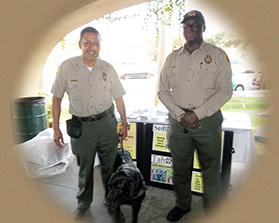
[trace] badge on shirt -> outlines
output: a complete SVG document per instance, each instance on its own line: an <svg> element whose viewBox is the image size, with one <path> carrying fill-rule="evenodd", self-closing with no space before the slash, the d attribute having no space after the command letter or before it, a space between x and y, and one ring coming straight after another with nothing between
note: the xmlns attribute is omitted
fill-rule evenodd
<svg viewBox="0 0 279 223"><path fill-rule="evenodd" d="M212 58L211 55L206 55L206 58L205 56L204 61L208 64L210 64L212 62Z"/></svg>
<svg viewBox="0 0 279 223"><path fill-rule="evenodd" d="M102 74L102 77L105 82L106 81L107 81L108 76L107 75L104 71Z"/></svg>

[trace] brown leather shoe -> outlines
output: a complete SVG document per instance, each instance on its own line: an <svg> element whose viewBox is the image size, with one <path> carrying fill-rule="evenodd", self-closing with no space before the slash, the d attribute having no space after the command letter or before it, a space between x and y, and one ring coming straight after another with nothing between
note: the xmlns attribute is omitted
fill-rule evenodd
<svg viewBox="0 0 279 223"><path fill-rule="evenodd" d="M168 221L173 222L179 221L182 217L184 215L190 212L191 210L192 209L184 210L182 209L176 206L176 207L173 208L168 214L166 218Z"/></svg>
<svg viewBox="0 0 279 223"><path fill-rule="evenodd" d="M87 209L81 209L77 208L74 213L74 219L78 221L78 220L82 220L84 217L85 213Z"/></svg>

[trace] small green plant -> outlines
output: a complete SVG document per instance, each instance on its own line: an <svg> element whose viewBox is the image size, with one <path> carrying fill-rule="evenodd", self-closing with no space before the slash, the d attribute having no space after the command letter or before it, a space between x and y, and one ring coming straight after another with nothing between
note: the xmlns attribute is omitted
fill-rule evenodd
<svg viewBox="0 0 279 223"><path fill-rule="evenodd" d="M49 127L53 126L52 125L52 96L50 96L50 95L43 92L44 91L39 90L38 94L45 97L46 101L46 107L47 119Z"/></svg>

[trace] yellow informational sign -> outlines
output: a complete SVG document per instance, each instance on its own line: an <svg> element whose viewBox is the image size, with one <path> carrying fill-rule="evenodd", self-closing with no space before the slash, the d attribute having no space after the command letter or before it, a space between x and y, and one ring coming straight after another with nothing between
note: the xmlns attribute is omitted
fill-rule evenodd
<svg viewBox="0 0 279 223"><path fill-rule="evenodd" d="M193 171L192 174L192 191L200 193L203 193L203 184L202 173L200 172Z"/></svg>
<svg viewBox="0 0 279 223"><path fill-rule="evenodd" d="M200 169L200 163L198 157L197 151L196 149L194 153L194 157L193 168L196 169Z"/></svg>
<svg viewBox="0 0 279 223"><path fill-rule="evenodd" d="M164 151L168 151L170 150L166 148L166 140L167 142L166 134L164 133L154 133L154 140L153 149L155 150Z"/></svg>
<svg viewBox="0 0 279 223"><path fill-rule="evenodd" d="M167 133L169 126L167 125L160 125L154 124L153 127L153 150L166 152L170 152L170 151L167 138Z"/></svg>
<svg viewBox="0 0 279 223"><path fill-rule="evenodd" d="M130 127L128 131L128 135L124 141L123 142L123 148L129 152L131 154L132 158L132 159L136 159L136 123L130 123ZM122 147L121 146L119 143L118 148Z"/></svg>

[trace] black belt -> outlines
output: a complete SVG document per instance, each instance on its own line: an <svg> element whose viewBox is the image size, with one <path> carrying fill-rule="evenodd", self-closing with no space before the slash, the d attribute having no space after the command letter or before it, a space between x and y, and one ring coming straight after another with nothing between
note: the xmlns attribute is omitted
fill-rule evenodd
<svg viewBox="0 0 279 223"><path fill-rule="evenodd" d="M73 115L72 118L76 118L79 119L84 122L94 122L100 120L104 118L113 111L113 104L111 107L103 112L98 114L85 117L80 117Z"/></svg>
<svg viewBox="0 0 279 223"><path fill-rule="evenodd" d="M183 111L188 112L193 111L194 107L193 109L187 109L181 108Z"/></svg>

